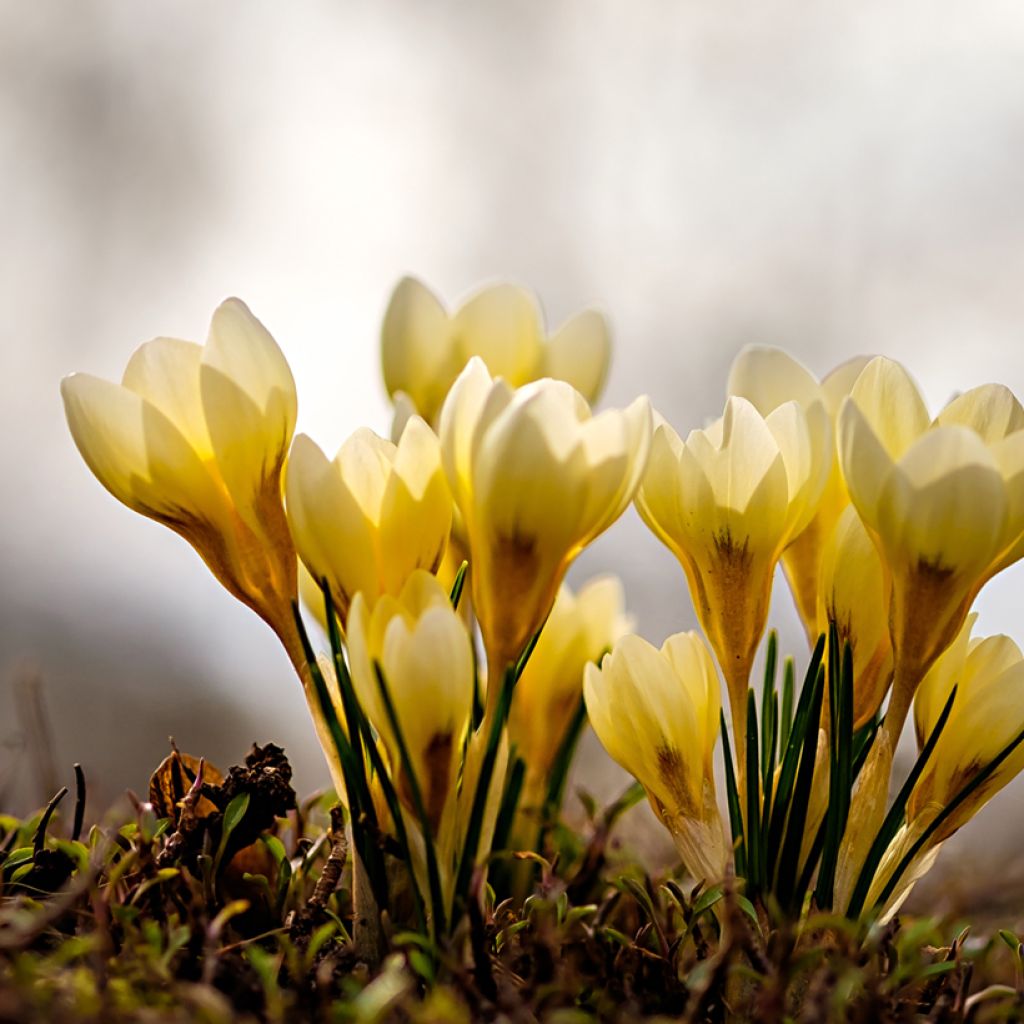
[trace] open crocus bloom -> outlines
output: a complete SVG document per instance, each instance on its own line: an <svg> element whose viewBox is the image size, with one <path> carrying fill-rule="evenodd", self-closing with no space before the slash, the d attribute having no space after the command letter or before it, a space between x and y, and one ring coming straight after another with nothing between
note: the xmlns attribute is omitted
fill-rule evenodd
<svg viewBox="0 0 1024 1024"><path fill-rule="evenodd" d="M584 693L590 722L608 754L643 785L655 812L671 834L686 868L699 880L714 882L723 877L728 855L715 793L712 762L719 731L720 699L718 678L710 652L695 632L672 635L659 650L638 636L626 635L602 661L600 668L590 663L585 670Z"/></svg>
<svg viewBox="0 0 1024 1024"><path fill-rule="evenodd" d="M898 864L963 789L1024 731L1024 657L1015 642L1003 635L972 639L970 634L977 616L971 614L951 646L937 659L921 684L914 701L914 720L919 749L925 745L955 685L957 690L951 712L939 739L907 803L907 821L888 848L869 894L867 906L874 905ZM1024 769L1024 744L1020 745L935 829L917 853L886 903L889 914L896 910L914 883L930 866L941 844L975 815L1000 790Z"/></svg>
<svg viewBox="0 0 1024 1024"><path fill-rule="evenodd" d="M806 408L791 400L763 417L748 400L734 396L727 401L724 416L705 430L693 430L684 442L664 420L655 429L648 466L635 500L642 519L678 558L685 570L698 618L718 658L728 685L737 749L744 750L748 680L755 651L766 624L774 569L783 550L806 526L814 514L830 468L831 438L827 414L821 402L813 402Z"/></svg>
<svg viewBox="0 0 1024 1024"><path fill-rule="evenodd" d="M639 398L624 410L609 410L593 417L584 398L565 382L543 379L516 390L500 379L493 381L482 360L474 358L455 382L442 410L440 422L442 457L469 544L473 601L487 652L491 683L488 690L489 708L497 698L501 675L515 662L548 615L567 568L582 549L612 524L630 503L646 462L650 440L650 407L646 398Z"/></svg>
<svg viewBox="0 0 1024 1024"><path fill-rule="evenodd" d="M984 582L1024 553L1024 410L1007 388L994 384L975 388L953 400L932 423L914 382L900 364L880 357L872 361L858 379L840 414L841 461L851 498L881 554L891 577L891 627L895 658L894 699L887 715L886 730L894 744L918 682L960 629L974 599Z"/></svg>
<svg viewBox="0 0 1024 1024"><path fill-rule="evenodd" d="M450 315L431 290L414 278L405 278L397 285L389 303L382 326L382 356L386 388L395 399L403 420L410 407L434 424L445 396L459 373L474 355L481 358L493 375L502 377L514 388L544 377L564 380L573 386L593 403L602 391L610 357L610 340L604 316L590 309L575 315L553 334L546 338L541 311L532 292L505 282L482 288Z"/></svg>
<svg viewBox="0 0 1024 1024"><path fill-rule="evenodd" d="M535 807L545 796L546 785L556 757L581 699L584 668L589 662L594 662L631 628L631 622L624 610L624 596L621 582L615 577L600 577L587 582L576 595L563 584L515 690L509 721L510 741L526 764L524 792L520 802L525 807Z"/></svg>
<svg viewBox="0 0 1024 1024"><path fill-rule="evenodd" d="M818 382L802 364L782 349L766 346L748 346L741 351L730 369L727 394L745 397L764 417L788 401L796 401L806 410L817 404L823 405L833 428L843 399L850 391L860 373L870 360L866 357L856 357L839 365ZM823 551L842 512L850 503L841 471L832 429L828 438L821 438L818 443L831 451L827 481L814 514L804 529L793 539L782 553L781 560L800 615L812 646L821 629L817 614L819 572ZM820 428L820 417L813 416L807 421L812 429Z"/></svg>
<svg viewBox="0 0 1024 1024"><path fill-rule="evenodd" d="M364 428L356 431L343 445L332 462L305 434L296 437L286 476L287 511L298 553L315 579L328 581L341 622L345 621L352 598L359 591L370 606L383 592L397 596L411 573L418 567L436 573L445 550L452 521L452 502L441 461L437 438L420 417L410 419L397 445Z"/></svg>
<svg viewBox="0 0 1024 1024"><path fill-rule="evenodd" d="M268 332L241 301L230 298L214 312L206 345L161 337L142 346L132 355L119 385L83 373L64 378L61 388L69 427L81 455L101 483L125 505L169 527L190 542L222 584L269 623L281 637L297 665L305 664L295 636L291 607L296 595L296 559L281 502L281 475L294 429L297 405L294 382L285 358Z"/></svg>

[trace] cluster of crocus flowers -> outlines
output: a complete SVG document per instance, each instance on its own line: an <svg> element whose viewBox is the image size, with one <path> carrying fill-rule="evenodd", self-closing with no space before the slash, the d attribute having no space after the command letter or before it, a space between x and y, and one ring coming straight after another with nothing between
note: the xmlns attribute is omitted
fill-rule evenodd
<svg viewBox="0 0 1024 1024"><path fill-rule="evenodd" d="M604 318L587 310L548 336L535 297L512 284L486 287L450 314L424 285L406 278L393 294L381 332L385 382L397 408L392 440L358 428L332 459L295 427L297 402L288 364L270 335L242 303L231 299L216 310L206 345L159 338L135 352L119 385L75 374L62 387L71 432L88 466L117 499L186 537L224 586L275 629L302 679L339 794L349 802L358 863L370 882L352 881L357 909L389 895L378 829L396 840L434 926L457 917L475 871L488 860L502 802L513 793L531 826L543 822L586 712L607 753L640 782L690 873L705 883L721 880L731 865L712 772L717 738L725 730L719 673L727 691L735 757L725 750L733 847L762 891L775 883L790 908L818 871L815 895L830 907L893 910L951 834L1024 765L1024 658L1007 637L970 641L967 614L985 580L1024 555L1024 410L1007 389L989 384L953 399L933 421L907 371L885 358L850 360L820 380L779 349L747 348L734 363L722 418L682 437L640 397L623 409L591 411L606 376L609 344ZM576 557L631 505L682 565L703 635L679 632L657 648L629 631L621 585L605 577L572 592L563 582ZM781 563L814 652L796 707L791 672L779 701L771 653L759 724L750 678ZM885 810L895 746L912 703L921 753L906 803ZM308 598L326 627L332 655L317 660L297 610L299 564ZM854 736L864 753L854 789ZM546 833L512 827L517 840Z"/></svg>

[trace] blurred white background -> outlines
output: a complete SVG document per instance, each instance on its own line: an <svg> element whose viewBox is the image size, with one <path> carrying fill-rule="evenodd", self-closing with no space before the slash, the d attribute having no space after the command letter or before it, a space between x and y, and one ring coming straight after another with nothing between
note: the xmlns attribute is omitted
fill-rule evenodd
<svg viewBox="0 0 1024 1024"><path fill-rule="evenodd" d="M211 310L227 294L241 295L274 333L292 363L300 393L300 426L331 451L360 423L385 431L389 417L378 366L378 324L391 287L403 272L418 273L451 300L487 277L507 276L537 288L553 323L596 301L613 320L617 352L605 403L620 404L641 391L682 431L719 412L728 364L744 342L783 343L819 373L858 351L882 351L908 363L936 407L956 390L995 378L1024 394L1024 11L1017 2L874 0L851 3L550 0L515 4L305 2L163 0L0 0L0 462L4 499L0 576L0 783L10 802L39 803L41 783L29 752L18 748L12 681L39 669L62 781L71 760L86 764L97 807L128 783L140 789L171 733L182 747L228 765L256 738L285 744L307 793L326 779L298 687L270 632L222 591L180 539L120 507L92 478L74 450L63 420L57 382L76 368L117 379L133 347L158 333L203 340ZM680 570L631 513L583 559L578 573L619 571L643 633L655 640L694 623ZM998 857L1019 844L1020 791L999 797L949 857ZM1023 635L1020 565L983 592L980 630ZM802 647L787 592L780 587L773 612L788 650ZM592 750L581 777L597 786L606 769Z"/></svg>

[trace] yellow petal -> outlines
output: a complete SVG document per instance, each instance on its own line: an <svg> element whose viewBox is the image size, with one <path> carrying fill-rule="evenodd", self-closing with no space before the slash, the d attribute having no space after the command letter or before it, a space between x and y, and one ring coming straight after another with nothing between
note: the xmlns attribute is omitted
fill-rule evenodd
<svg viewBox="0 0 1024 1024"><path fill-rule="evenodd" d="M544 349L543 375L568 382L590 402L595 402L603 389L610 361L611 345L607 323L603 315L593 310L586 310L569 319L561 328L550 337Z"/></svg>
<svg viewBox="0 0 1024 1024"><path fill-rule="evenodd" d="M141 346L132 356L124 372L122 385L137 394L160 410L177 428L203 460L214 457L200 397L200 366L203 346L190 342L167 338L158 338Z"/></svg>
<svg viewBox="0 0 1024 1024"><path fill-rule="evenodd" d="M893 460L899 459L910 446L929 426L930 418L919 390L904 367L897 362L877 356L869 362L857 379L850 393L850 397L864 415L875 435Z"/></svg>
<svg viewBox="0 0 1024 1024"><path fill-rule="evenodd" d="M744 348L736 358L730 370L727 387L727 394L746 398L765 417L777 407L791 400L805 406L821 400L821 389L814 377L802 364L782 349L769 346L752 345Z"/></svg>
<svg viewBox="0 0 1024 1024"><path fill-rule="evenodd" d="M434 293L415 278L405 277L397 285L390 299L382 324L381 347L385 384L390 396L403 391L419 412L430 421L434 419L448 389L462 365L451 335L451 324L448 314Z"/></svg>
<svg viewBox="0 0 1024 1024"><path fill-rule="evenodd" d="M219 491L197 455L171 421L155 407L127 388L84 374L76 374L62 380L61 390L69 427L81 455L98 480L120 501L137 511L180 530L185 522L198 519L219 521L224 505Z"/></svg>
<svg viewBox="0 0 1024 1024"><path fill-rule="evenodd" d="M922 564L935 570L980 575L998 551L1006 516L1006 493L1002 477L988 449L974 432L962 427L936 427L914 444L886 480L879 501L878 531L895 573L903 563L916 570Z"/></svg>
<svg viewBox="0 0 1024 1024"><path fill-rule="evenodd" d="M208 342L203 349L200 370L200 392L206 423L221 475L241 514L257 532L261 528L252 511L254 495L277 479L294 433L297 405L294 381L286 360L270 334L239 299L228 299L214 313Z"/></svg>
<svg viewBox="0 0 1024 1024"><path fill-rule="evenodd" d="M481 357L492 375L503 378L513 386L519 386L534 378L541 354L540 312L532 294L523 288L508 284L499 284L483 289L467 301L455 314L452 323L455 342L465 362L475 355Z"/></svg>
<svg viewBox="0 0 1024 1024"><path fill-rule="evenodd" d="M985 442L989 444L999 441L1011 434L1024 428L1024 410L1012 392L1003 385L987 384L972 389L956 397L941 411L935 422L940 425L959 425L968 427L978 433Z"/></svg>

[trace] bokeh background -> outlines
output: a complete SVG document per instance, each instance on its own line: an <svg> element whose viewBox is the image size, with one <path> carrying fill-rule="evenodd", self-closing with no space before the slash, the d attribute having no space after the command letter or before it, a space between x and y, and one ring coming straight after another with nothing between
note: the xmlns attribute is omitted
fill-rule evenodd
<svg viewBox="0 0 1024 1024"><path fill-rule="evenodd" d="M452 301L483 279L507 276L537 288L553 325L585 305L598 303L613 322L617 353L605 401L616 405L642 391L682 431L720 412L728 363L745 342L783 343L819 374L853 353L883 351L908 363L936 408L958 389L996 378L1024 394L1024 11L1016 1L861 0L855 3L557 0L511 3L200 0L0 0L0 475L4 494L0 556L0 794L12 810L36 805L82 761L96 810L128 784L141 791L168 738L226 766L255 738L285 745L305 793L327 781L296 681L269 631L222 591L180 539L123 509L91 478L66 433L58 379L76 368L116 379L134 346L160 333L202 340L212 308L227 294L241 295L276 335L296 372L301 427L331 451L361 423L385 431L390 418L378 366L378 324L391 287L404 272L417 273ZM618 571L642 632L654 641L694 623L681 572L630 512L582 561L574 576ZM1003 794L946 852L942 894L973 901L1003 898L974 884L1006 866L1020 846L1024 787ZM1024 635L1020 565L991 583L980 599L981 631ZM610 793L618 781L592 744L578 772L579 783ZM786 648L801 652L802 639L785 589L778 590L773 615Z"/></svg>

